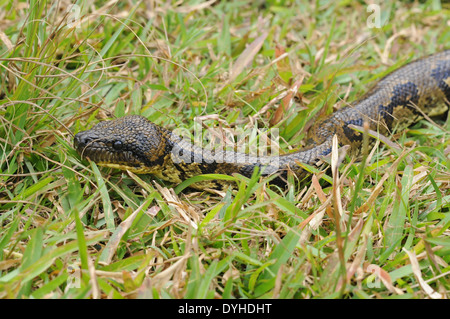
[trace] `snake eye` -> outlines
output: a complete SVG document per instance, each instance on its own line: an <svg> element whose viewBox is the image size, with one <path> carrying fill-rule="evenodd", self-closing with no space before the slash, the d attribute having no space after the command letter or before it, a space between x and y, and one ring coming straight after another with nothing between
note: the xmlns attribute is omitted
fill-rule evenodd
<svg viewBox="0 0 450 319"><path fill-rule="evenodd" d="M116 150L121 150L123 146L123 143L120 141L118 140L113 143L113 148Z"/></svg>

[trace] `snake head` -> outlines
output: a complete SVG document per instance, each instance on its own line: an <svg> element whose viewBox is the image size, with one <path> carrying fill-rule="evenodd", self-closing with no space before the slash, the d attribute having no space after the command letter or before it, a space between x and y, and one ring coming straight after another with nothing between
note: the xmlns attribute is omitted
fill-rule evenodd
<svg viewBox="0 0 450 319"><path fill-rule="evenodd" d="M74 136L74 147L81 156L92 160L102 166L125 169L138 173L151 173L153 168L164 161L164 155L166 151L167 141L163 136L165 132L163 129L141 116L132 115L114 120L101 122L89 130L80 132Z"/></svg>

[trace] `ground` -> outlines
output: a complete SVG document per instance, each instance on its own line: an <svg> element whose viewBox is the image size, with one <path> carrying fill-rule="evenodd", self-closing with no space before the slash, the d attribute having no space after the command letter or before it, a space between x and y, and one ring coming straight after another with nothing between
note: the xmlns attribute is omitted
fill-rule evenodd
<svg viewBox="0 0 450 319"><path fill-rule="evenodd" d="M440 1L334 1L112 1L78 2L72 7L69 1L15 1L0 1L0 224L0 298L449 298L450 281L450 149L448 120L423 121L388 138L394 143L378 142L363 160L346 158L339 168L339 180L327 171L314 171L301 187L292 182L287 189L270 188L264 179L235 176L237 189L211 192L167 184L152 177L99 167L80 157L73 148L73 135L103 120L138 113L162 126L193 134L197 125L204 132L221 132L234 140L246 135L249 150L263 131L278 132L280 139L274 150L283 154L304 146L308 128L319 118L353 102L384 75L413 59L450 48L450 4Z"/></svg>

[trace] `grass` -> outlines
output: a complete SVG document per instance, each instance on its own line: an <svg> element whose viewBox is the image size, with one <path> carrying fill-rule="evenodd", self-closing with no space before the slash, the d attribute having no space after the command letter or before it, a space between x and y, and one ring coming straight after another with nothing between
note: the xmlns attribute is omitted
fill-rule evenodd
<svg viewBox="0 0 450 319"><path fill-rule="evenodd" d="M73 134L103 120L128 114L140 114L169 129L182 128L191 133L196 116L208 127L222 128L228 132L237 127L258 134L259 128L280 130L280 153L303 146L308 128L318 118L357 99L379 78L412 59L450 47L449 4L442 1L383 2L380 13L381 28L368 28L367 21L370 15L364 2L346 1L233 1L215 2L186 1L180 5L163 1L146 2L100 2L68 10L65 1L28 1L0 1L0 93L0 298L448 298L450 288L450 170L448 121L437 126L423 121L391 138L399 147L378 143L361 162L348 159L331 175L317 170L302 187L270 188L256 175L248 179L236 175L237 189L214 193L194 191L183 185L168 185L149 176L104 169L80 158L72 146ZM287 103L295 94L298 103ZM298 83L298 90L288 90Z"/></svg>

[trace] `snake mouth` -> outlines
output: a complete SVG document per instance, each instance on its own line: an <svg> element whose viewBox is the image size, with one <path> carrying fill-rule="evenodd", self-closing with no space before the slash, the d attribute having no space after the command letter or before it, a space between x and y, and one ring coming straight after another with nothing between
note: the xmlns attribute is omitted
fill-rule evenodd
<svg viewBox="0 0 450 319"><path fill-rule="evenodd" d="M154 174L155 172L156 171L150 169L147 167L142 165L136 166L129 166L129 163L125 164L116 164L109 162L102 162L100 161L95 163L100 166L107 167L122 170L127 170L137 174Z"/></svg>

